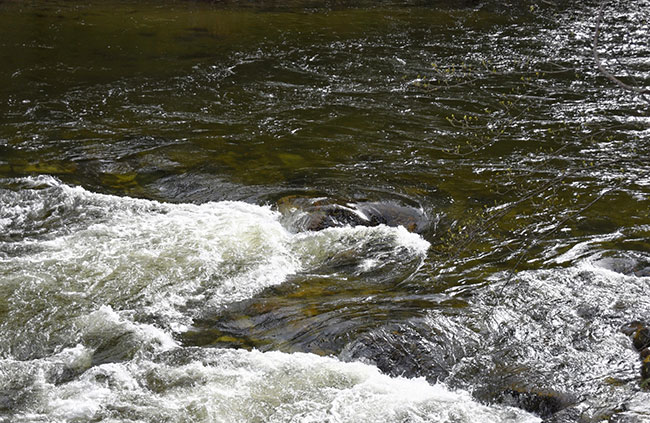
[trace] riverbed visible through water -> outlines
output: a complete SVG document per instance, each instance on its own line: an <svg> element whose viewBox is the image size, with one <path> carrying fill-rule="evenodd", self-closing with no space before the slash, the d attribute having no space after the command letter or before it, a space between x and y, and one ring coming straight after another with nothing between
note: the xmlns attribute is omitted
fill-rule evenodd
<svg viewBox="0 0 650 423"><path fill-rule="evenodd" d="M597 70L592 49L599 3L463 1L358 2L274 1L0 1L0 422L650 422L650 379L642 380L642 359L623 327L635 320L650 325L650 100L616 85ZM598 49L605 68L631 86L650 87L650 1L605 2ZM374 221L362 211L390 210L391 215Z"/></svg>

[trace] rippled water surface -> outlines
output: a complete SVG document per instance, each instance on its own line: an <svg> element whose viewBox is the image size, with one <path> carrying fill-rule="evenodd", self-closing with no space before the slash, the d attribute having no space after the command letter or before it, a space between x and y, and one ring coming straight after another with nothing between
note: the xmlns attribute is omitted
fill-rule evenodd
<svg viewBox="0 0 650 423"><path fill-rule="evenodd" d="M432 1L394 2L306 2L0 1L0 421L5 422L646 422L650 421L650 398L638 353L620 327L634 320L650 323L650 100L621 89L597 71L591 51L598 7L596 3ZM631 86L650 87L650 2L605 2L599 49L605 67ZM391 212L376 222L367 217L376 210ZM352 224L364 218L373 226Z"/></svg>

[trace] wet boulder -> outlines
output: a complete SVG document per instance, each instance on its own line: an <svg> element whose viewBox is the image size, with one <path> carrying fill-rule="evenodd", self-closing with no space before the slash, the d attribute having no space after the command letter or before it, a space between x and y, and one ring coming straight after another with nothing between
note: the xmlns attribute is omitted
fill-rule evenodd
<svg viewBox="0 0 650 423"><path fill-rule="evenodd" d="M288 196L280 199L277 204L278 209L292 227L300 231L317 231L332 227L355 226L372 226L385 225L394 227L403 226L409 231L417 233L423 233L428 225L425 213L422 209L403 205L391 201L383 202L360 202L354 203L334 200L329 198L309 198L294 196Z"/></svg>

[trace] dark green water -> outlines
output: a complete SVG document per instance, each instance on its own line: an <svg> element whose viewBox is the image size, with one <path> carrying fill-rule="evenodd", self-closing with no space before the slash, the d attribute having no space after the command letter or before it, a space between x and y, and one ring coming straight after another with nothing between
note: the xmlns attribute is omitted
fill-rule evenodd
<svg viewBox="0 0 650 423"><path fill-rule="evenodd" d="M346 421L540 421L522 408L551 421L650 421L650 398L640 379L640 357L618 328L632 320L650 321L650 103L619 88L597 72L591 53L596 4L417 2L134 2L0 1L0 421ZM331 228L321 232L299 232L282 206L288 196L331 199L339 203L384 202L422 211L428 223L420 235L387 226ZM607 4L600 49L607 68L629 83L650 86L649 2Z"/></svg>

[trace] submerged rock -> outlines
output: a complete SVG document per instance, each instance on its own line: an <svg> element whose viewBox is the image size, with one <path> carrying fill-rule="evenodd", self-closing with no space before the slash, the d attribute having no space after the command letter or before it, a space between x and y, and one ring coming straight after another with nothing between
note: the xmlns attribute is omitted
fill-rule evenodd
<svg viewBox="0 0 650 423"><path fill-rule="evenodd" d="M650 348L646 348L641 351L640 355L642 360L641 375L642 379L646 384L650 383Z"/></svg>
<svg viewBox="0 0 650 423"><path fill-rule="evenodd" d="M642 361L641 370L641 385L645 388L650 388L650 329L647 324L639 321L633 321L622 326L621 331L632 338L633 345L638 352Z"/></svg>
<svg viewBox="0 0 650 423"><path fill-rule="evenodd" d="M574 398L560 392L530 389L518 386L513 386L502 392L498 399L500 403L517 407L536 414L545 419L547 419L566 409L575 403ZM559 416L557 416L555 421L559 421Z"/></svg>
<svg viewBox="0 0 650 423"><path fill-rule="evenodd" d="M428 224L424 210L391 202L370 202L348 203L340 202L327 198L309 198L294 196L287 196L280 199L277 204L278 209L288 220L290 225L301 231L317 231L332 227L353 226L377 226L381 224L394 227L403 226L410 232L421 233L427 228Z"/></svg>
<svg viewBox="0 0 650 423"><path fill-rule="evenodd" d="M634 275L638 277L650 277L650 266L646 266L648 267L641 268L637 270L634 271Z"/></svg>
<svg viewBox="0 0 650 423"><path fill-rule="evenodd" d="M633 321L621 327L621 331L625 334L632 337L633 344L636 350L640 352L646 348L650 346L650 330L646 324L642 322L638 321Z"/></svg>

